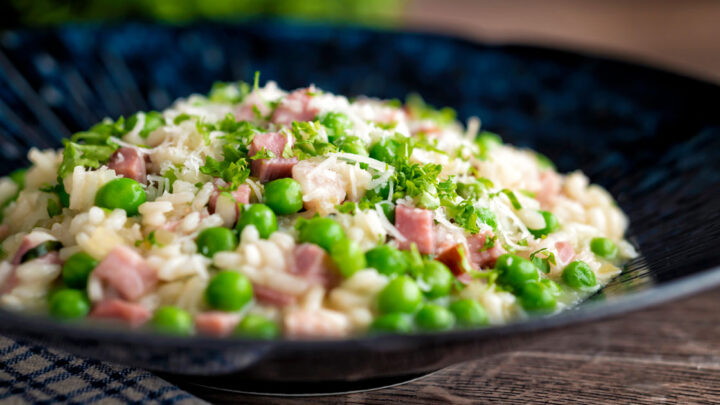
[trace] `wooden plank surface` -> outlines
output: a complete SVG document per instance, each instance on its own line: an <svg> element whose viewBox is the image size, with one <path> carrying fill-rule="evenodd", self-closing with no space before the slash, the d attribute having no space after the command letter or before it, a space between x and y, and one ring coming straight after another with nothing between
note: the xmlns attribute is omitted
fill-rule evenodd
<svg viewBox="0 0 720 405"><path fill-rule="evenodd" d="M720 83L720 1L714 0L541 0L518 0L508 1L486 0L409 0L403 18L405 25L413 29L450 33L482 41L498 43L520 43L569 48L652 64Z"/></svg>
<svg viewBox="0 0 720 405"><path fill-rule="evenodd" d="M720 403L720 288L698 295L644 310L588 324L569 327L558 331L538 341L528 342L526 349L511 353L472 361L450 367L408 384L380 390L347 395L306 398L281 398L239 395L211 391L191 386L183 387L199 397L215 403L275 404L389 404L482 403L495 402L512 404L543 403L553 404L574 403Z"/></svg>

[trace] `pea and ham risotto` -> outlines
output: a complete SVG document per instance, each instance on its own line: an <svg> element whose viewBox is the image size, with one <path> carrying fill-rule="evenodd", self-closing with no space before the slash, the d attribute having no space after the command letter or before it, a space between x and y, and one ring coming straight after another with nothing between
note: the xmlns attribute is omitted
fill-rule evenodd
<svg viewBox="0 0 720 405"><path fill-rule="evenodd" d="M153 111L102 122L64 142L63 150L30 150L31 166L0 179L2 261L0 265L0 306L6 309L48 315L66 321L88 318L87 322L151 329L164 333L261 338L341 337L366 333L406 333L503 324L537 314L549 314L571 307L618 275L622 263L637 254L624 237L628 220L603 188L590 184L582 173L559 174L545 156L504 144L497 135L479 130L479 120L471 119L463 129L450 108L435 110L413 95L404 103L366 98L349 99L309 87L286 93L271 82L261 87L256 83L217 83L208 96L192 95L162 112Z"/></svg>

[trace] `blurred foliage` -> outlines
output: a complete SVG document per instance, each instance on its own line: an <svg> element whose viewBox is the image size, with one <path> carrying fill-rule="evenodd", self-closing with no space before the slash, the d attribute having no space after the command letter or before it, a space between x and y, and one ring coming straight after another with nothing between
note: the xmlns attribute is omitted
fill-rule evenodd
<svg viewBox="0 0 720 405"><path fill-rule="evenodd" d="M150 20L174 23L183 23L200 20L229 21L254 17L282 17L343 23L347 22L368 25L388 25L397 22L405 0L201 0L29 0L2 0L8 8L2 17L5 25L35 26L54 25L69 22L100 21L113 21L129 19Z"/></svg>

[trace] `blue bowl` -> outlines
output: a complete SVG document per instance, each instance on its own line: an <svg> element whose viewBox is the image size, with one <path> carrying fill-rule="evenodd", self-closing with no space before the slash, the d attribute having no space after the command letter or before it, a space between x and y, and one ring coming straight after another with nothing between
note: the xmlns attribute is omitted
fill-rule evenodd
<svg viewBox="0 0 720 405"><path fill-rule="evenodd" d="M0 333L47 344L83 355L174 374L185 374L212 386L237 387L242 381L302 391L309 381L359 381L419 374L482 355L513 349L551 329L643 307L720 284L720 110L720 86L641 66L563 51L519 46L489 46L437 35L293 24L263 21L241 25L175 27L137 24L110 26L77 26L37 31L13 31L0 34L0 153L2 174L27 163L25 155L29 147L60 147L61 139L108 116L114 118L141 110L165 108L176 98L207 91L215 80L251 80L254 70L290 89L313 83L326 90L352 96L364 94L384 98L402 98L410 92L419 92L433 105L454 107L463 119L475 114L483 119L483 127L501 134L508 142L537 149L555 161L561 171L580 169L609 190L631 219L630 236L642 255L626 266L624 273L584 305L559 315L488 329L404 336L366 337L335 341L255 341L198 337L176 338L64 324L0 311Z"/></svg>

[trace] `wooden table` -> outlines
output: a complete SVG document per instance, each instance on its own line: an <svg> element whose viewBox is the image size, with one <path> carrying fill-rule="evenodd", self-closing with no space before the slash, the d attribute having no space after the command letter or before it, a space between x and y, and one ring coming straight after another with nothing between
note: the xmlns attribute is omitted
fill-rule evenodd
<svg viewBox="0 0 720 405"><path fill-rule="evenodd" d="M347 395L306 398L280 398L236 395L209 391L192 387L183 387L199 397L215 403L278 404L310 403L315 404L402 404L473 403L496 402L516 404L537 403L720 403L720 289L715 289L698 295L644 310L588 324L569 327L552 334L539 341L529 342L525 350L481 359L450 367L408 384L375 391Z"/></svg>

